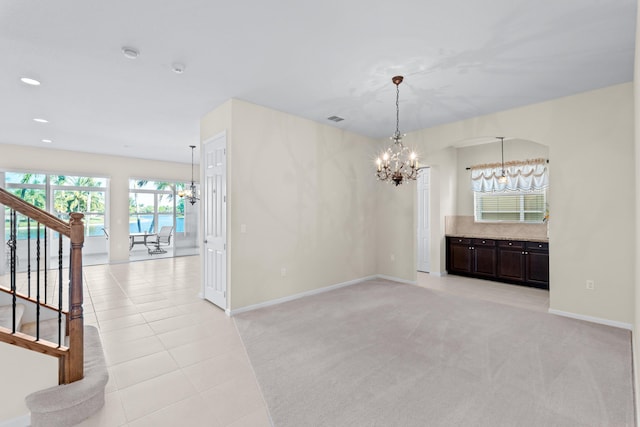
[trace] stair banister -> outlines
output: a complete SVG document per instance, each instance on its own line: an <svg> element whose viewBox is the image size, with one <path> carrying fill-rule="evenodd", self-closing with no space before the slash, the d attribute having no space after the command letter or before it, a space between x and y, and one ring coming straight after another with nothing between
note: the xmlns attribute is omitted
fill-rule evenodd
<svg viewBox="0 0 640 427"><path fill-rule="evenodd" d="M45 342L34 341L29 337L18 332L10 335L0 335L0 341L20 346L32 350L58 357L59 361L59 384L67 384L83 378L84 360L83 292L82 267L82 249L84 241L84 232L83 213L71 213L69 224L49 213L26 202L0 187L0 203L56 232L69 238L71 247L69 275L69 312L66 319L69 343L67 348L53 346Z"/></svg>
<svg viewBox="0 0 640 427"><path fill-rule="evenodd" d="M70 281L69 314L68 319L69 327L68 331L69 335L69 348L73 350L69 352L69 356L65 358L66 365L63 369L59 369L60 375L64 374L66 378L60 378L60 384L76 381L83 378L84 351L83 330L84 332L83 317L83 291L82 268L82 250L84 239L84 225L82 220L84 215L80 213L72 213L70 221L71 234ZM59 361L62 365L63 360Z"/></svg>

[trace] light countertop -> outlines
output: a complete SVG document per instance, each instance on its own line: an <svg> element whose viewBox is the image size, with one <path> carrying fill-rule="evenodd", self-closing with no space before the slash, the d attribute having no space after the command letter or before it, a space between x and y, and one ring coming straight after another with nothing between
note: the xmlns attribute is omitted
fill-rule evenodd
<svg viewBox="0 0 640 427"><path fill-rule="evenodd" d="M466 238L481 239L499 240L514 241L539 242L547 242L548 244L549 239L547 238L519 237L494 236L486 235L461 234L460 234L446 234L446 237Z"/></svg>

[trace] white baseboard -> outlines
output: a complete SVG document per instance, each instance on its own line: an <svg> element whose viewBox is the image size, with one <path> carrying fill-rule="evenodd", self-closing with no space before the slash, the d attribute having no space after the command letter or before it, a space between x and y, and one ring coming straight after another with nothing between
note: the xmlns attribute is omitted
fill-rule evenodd
<svg viewBox="0 0 640 427"><path fill-rule="evenodd" d="M636 409L635 414L636 426L640 425L640 414L638 410L637 410L640 406L640 393L638 393L639 384L638 383L638 375L637 375L639 367L638 364L637 342L638 338L637 338L635 333L632 333L631 335L632 347L631 345L632 355L632 381L634 393L634 400Z"/></svg>
<svg viewBox="0 0 640 427"><path fill-rule="evenodd" d="M26 414L19 417L8 420L2 421L0 421L0 427L29 427L31 423L30 418L30 414Z"/></svg>
<svg viewBox="0 0 640 427"><path fill-rule="evenodd" d="M628 330L632 330L633 328L632 324L595 317L568 312L563 311L549 308L548 311L549 313L561 316L590 322L619 328Z"/></svg>
<svg viewBox="0 0 640 427"><path fill-rule="evenodd" d="M369 276L345 282L300 293L260 303L231 310L227 310L228 315L233 316L242 313L287 302L308 296L314 295L326 292L348 286L359 283L379 277L380 276Z"/></svg>
<svg viewBox="0 0 640 427"><path fill-rule="evenodd" d="M385 275L379 275L381 274L374 276L377 278L393 281L401 283L416 285L418 281L413 281Z"/></svg>

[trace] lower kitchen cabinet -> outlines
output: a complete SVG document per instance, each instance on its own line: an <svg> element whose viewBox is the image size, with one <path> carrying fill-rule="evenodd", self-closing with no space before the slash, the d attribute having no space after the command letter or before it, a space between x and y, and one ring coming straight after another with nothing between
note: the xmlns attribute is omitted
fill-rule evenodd
<svg viewBox="0 0 640 427"><path fill-rule="evenodd" d="M527 242L525 254L526 260L525 266L526 272L526 281L529 285L546 289L549 289L549 261L548 242Z"/></svg>
<svg viewBox="0 0 640 427"><path fill-rule="evenodd" d="M447 269L456 271L461 274L492 278L496 276L496 262L495 241L490 239L478 239L456 238L448 240L447 263Z"/></svg>
<svg viewBox="0 0 640 427"><path fill-rule="evenodd" d="M496 277L496 260L495 241L488 239L473 239L471 249L473 264L473 269L472 271L477 277L492 278Z"/></svg>
<svg viewBox="0 0 640 427"><path fill-rule="evenodd" d="M525 273L525 258L524 254L525 250L525 242L519 241L499 241L498 248L498 277L504 280L511 280L520 282L524 282L526 280Z"/></svg>
<svg viewBox="0 0 640 427"><path fill-rule="evenodd" d="M465 238L448 236L446 240L447 252L447 271L451 274L482 278L547 289L549 288L549 273L548 242L542 242Z"/></svg>

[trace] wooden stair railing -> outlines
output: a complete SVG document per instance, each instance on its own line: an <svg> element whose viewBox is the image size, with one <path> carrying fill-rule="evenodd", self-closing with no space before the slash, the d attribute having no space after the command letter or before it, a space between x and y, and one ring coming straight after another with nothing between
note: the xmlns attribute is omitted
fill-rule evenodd
<svg viewBox="0 0 640 427"><path fill-rule="evenodd" d="M0 187L0 203L10 209L11 236L7 244L9 251L7 262L10 266L10 277L11 289L2 291L13 295L13 323L11 328L0 327L0 341L15 345L59 358L59 384L68 384L83 378L84 360L83 288L82 269L82 249L84 241L83 213L71 213L69 223L63 221L47 212L24 201ZM17 269L16 243L17 217L16 212L27 218L27 276L28 288L27 295L18 292L16 283ZM50 304L47 300L47 279L48 275L47 234L46 228L58 232L58 305ZM16 307L18 299L35 305L38 317L35 336L16 331ZM58 344L40 337L40 309L56 310L58 318ZM63 310L62 245L62 235L70 239L68 310ZM31 268L31 229L32 219L37 232L36 244L37 262L36 280L37 284L35 299L31 294L32 273ZM40 236L44 236L44 301L41 300ZM63 342L61 335L63 318L64 316L66 340Z"/></svg>

